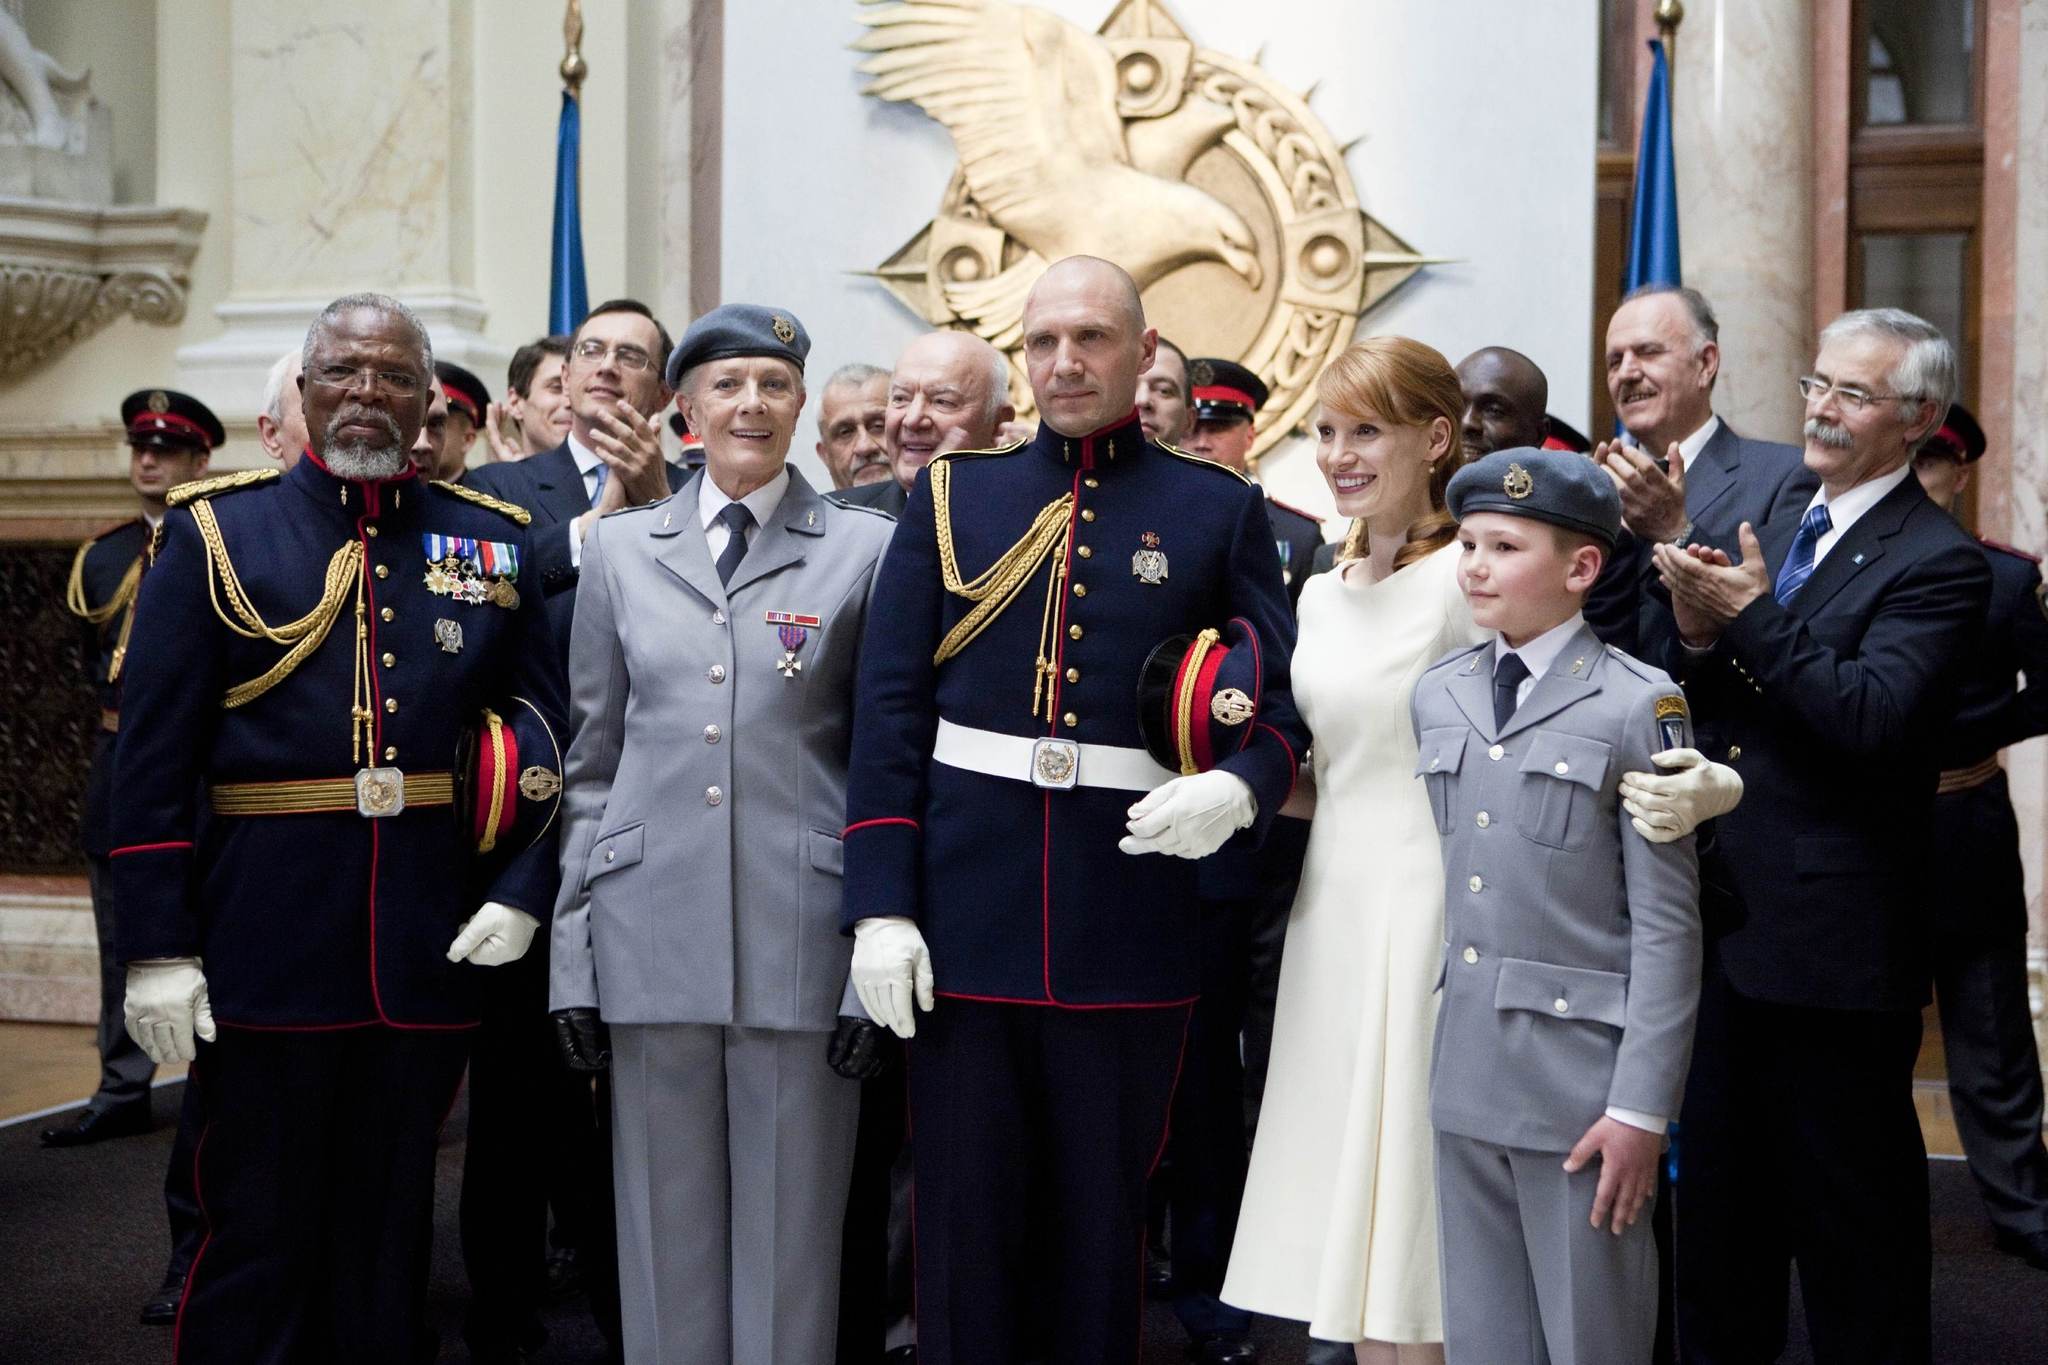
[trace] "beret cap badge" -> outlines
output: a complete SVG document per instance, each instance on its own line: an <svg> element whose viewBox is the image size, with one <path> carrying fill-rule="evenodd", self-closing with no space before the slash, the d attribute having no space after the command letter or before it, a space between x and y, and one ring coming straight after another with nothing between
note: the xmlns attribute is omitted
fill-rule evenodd
<svg viewBox="0 0 2048 1365"><path fill-rule="evenodd" d="M1518 463L1511 463L1502 482L1503 491L1511 498L1519 501L1528 497L1534 491L1534 481L1528 470Z"/></svg>
<svg viewBox="0 0 2048 1365"><path fill-rule="evenodd" d="M1190 380L1191 384L1207 386L1214 383L1215 377L1213 367L1207 360L1197 360L1193 365Z"/></svg>
<svg viewBox="0 0 2048 1365"><path fill-rule="evenodd" d="M786 344L790 343L794 340L796 333L794 325L789 319L777 314L772 321L772 330L777 339Z"/></svg>

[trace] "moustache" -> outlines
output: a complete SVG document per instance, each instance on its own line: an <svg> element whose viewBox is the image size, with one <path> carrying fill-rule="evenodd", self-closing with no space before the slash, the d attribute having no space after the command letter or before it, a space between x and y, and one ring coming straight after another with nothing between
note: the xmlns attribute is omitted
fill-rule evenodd
<svg viewBox="0 0 2048 1365"><path fill-rule="evenodd" d="M358 405L349 405L338 410L328 423L325 434L331 442L341 427L350 423L362 422L377 426L395 446L401 439L402 433L395 419L387 413Z"/></svg>
<svg viewBox="0 0 2048 1365"><path fill-rule="evenodd" d="M1853 445L1853 436L1843 428L1816 417L1806 420L1803 431L1807 441L1832 449L1845 449Z"/></svg>

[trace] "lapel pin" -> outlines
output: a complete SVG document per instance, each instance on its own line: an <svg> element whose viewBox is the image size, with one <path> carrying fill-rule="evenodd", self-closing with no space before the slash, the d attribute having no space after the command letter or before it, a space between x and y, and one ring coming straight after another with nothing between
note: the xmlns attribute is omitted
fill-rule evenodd
<svg viewBox="0 0 2048 1365"><path fill-rule="evenodd" d="M665 512L661 525L663 529L668 529L672 522L672 512Z"/></svg>
<svg viewBox="0 0 2048 1365"><path fill-rule="evenodd" d="M459 622L446 618L438 618L434 625L434 638L444 653L455 654L460 652L463 646L462 630Z"/></svg>
<svg viewBox="0 0 2048 1365"><path fill-rule="evenodd" d="M1852 564L1859 566L1864 562L1865 557L1862 553L1858 553L1852 557Z"/></svg>
<svg viewBox="0 0 2048 1365"><path fill-rule="evenodd" d="M1584 667L1585 661L1583 656L1574 660L1569 670L1570 675L1576 675L1580 673Z"/></svg>
<svg viewBox="0 0 2048 1365"><path fill-rule="evenodd" d="M817 523L817 518L815 510L806 512L806 523L807 527L815 527Z"/></svg>

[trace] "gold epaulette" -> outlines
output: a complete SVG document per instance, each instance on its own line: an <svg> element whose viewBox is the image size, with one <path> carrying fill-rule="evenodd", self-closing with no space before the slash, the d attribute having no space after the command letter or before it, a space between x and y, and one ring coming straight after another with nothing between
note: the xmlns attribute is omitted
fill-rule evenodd
<svg viewBox="0 0 2048 1365"><path fill-rule="evenodd" d="M531 523L531 513L522 506L501 500L473 489L449 481L432 480L431 485L507 517L523 527Z"/></svg>
<svg viewBox="0 0 2048 1365"><path fill-rule="evenodd" d="M1252 481L1244 474L1223 464L1183 450L1164 442L1159 442L1160 448L1169 454L1186 461L1230 475L1246 485L1251 485Z"/></svg>
<svg viewBox="0 0 2048 1365"><path fill-rule="evenodd" d="M281 477L281 471L274 469L249 469L180 484L166 494L166 503L172 507L180 507L194 500L258 485Z"/></svg>
<svg viewBox="0 0 2048 1365"><path fill-rule="evenodd" d="M1029 443L1028 438L1022 438L1003 446L986 448L964 449L943 452L931 458L933 463L943 460L980 457L1011 454L1021 449Z"/></svg>

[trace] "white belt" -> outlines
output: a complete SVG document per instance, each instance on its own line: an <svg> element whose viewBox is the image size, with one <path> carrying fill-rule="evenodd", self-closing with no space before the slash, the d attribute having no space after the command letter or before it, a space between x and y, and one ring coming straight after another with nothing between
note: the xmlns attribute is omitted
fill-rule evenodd
<svg viewBox="0 0 2048 1365"><path fill-rule="evenodd" d="M1144 749L1082 743L1060 738L1030 738L965 727L939 719L932 754L933 760L957 768L1056 789L1087 787L1147 792L1178 775L1160 764Z"/></svg>

